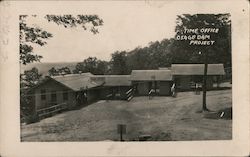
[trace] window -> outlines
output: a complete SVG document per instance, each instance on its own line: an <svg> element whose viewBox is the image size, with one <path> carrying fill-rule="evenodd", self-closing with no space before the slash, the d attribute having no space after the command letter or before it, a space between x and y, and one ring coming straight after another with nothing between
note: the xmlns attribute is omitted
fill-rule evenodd
<svg viewBox="0 0 250 157"><path fill-rule="evenodd" d="M63 100L66 101L68 100L68 93L69 92L65 91L63 93Z"/></svg>
<svg viewBox="0 0 250 157"><path fill-rule="evenodd" d="M46 93L45 95L46 91L47 90L43 89L41 91L41 100L46 100Z"/></svg>
<svg viewBox="0 0 250 157"><path fill-rule="evenodd" d="M56 102L57 100L57 96L55 91L52 91L51 94L51 102Z"/></svg>
<svg viewBox="0 0 250 157"><path fill-rule="evenodd" d="M203 76L191 76L191 82L198 83L203 82Z"/></svg>
<svg viewBox="0 0 250 157"><path fill-rule="evenodd" d="M180 78L175 78L175 82L177 86L177 87L181 86L181 83Z"/></svg>

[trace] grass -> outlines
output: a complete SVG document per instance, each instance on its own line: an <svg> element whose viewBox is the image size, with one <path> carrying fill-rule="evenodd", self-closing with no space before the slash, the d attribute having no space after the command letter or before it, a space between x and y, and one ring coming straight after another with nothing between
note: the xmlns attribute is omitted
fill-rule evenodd
<svg viewBox="0 0 250 157"><path fill-rule="evenodd" d="M207 107L214 112L208 113L197 113L201 109L202 99L202 93L196 96L194 92L179 92L176 98L168 97L155 97L150 100L146 97L135 97L130 102L124 101L99 101L86 107L76 110L65 112L49 118L47 118L37 123L21 126L21 140L24 141L105 141L107 140L118 141L120 136L117 133L117 124L127 124L127 133L123 136L125 141L137 141L139 136L145 135L151 137L147 140L154 141L176 141L199 140L228 140L232 139L232 121L228 115L232 106L232 90L221 90L219 91L209 91L207 94ZM224 111L223 117L219 117L223 111Z"/></svg>

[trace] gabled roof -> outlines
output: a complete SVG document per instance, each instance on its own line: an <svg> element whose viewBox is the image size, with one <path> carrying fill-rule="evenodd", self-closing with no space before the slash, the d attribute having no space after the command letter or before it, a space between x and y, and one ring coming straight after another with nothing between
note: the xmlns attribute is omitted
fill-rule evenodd
<svg viewBox="0 0 250 157"><path fill-rule="evenodd" d="M171 70L132 70L131 76L131 80L134 81L150 81L154 80L159 81L171 81L172 79L172 77Z"/></svg>
<svg viewBox="0 0 250 157"><path fill-rule="evenodd" d="M160 67L157 69L162 70L171 70L171 67Z"/></svg>
<svg viewBox="0 0 250 157"><path fill-rule="evenodd" d="M92 78L92 80L98 80L98 78L103 80L104 82L103 86L129 86L131 85L130 76L131 75L94 75Z"/></svg>
<svg viewBox="0 0 250 157"><path fill-rule="evenodd" d="M84 89L88 89L100 86L105 82L101 81L94 81L89 78L93 76L95 76L90 73L84 73L80 74L75 74L60 76L50 77L53 79L58 82L75 91L78 91Z"/></svg>
<svg viewBox="0 0 250 157"><path fill-rule="evenodd" d="M64 75L54 76L50 76L53 78L58 78L65 77L63 78L69 77L73 78L82 77L89 77L94 76L92 73L88 72L84 73L78 74L69 74L62 76Z"/></svg>
<svg viewBox="0 0 250 157"><path fill-rule="evenodd" d="M204 73L204 64L172 64L171 68L172 70L173 75L203 75ZM224 67L223 64L208 64L208 68L207 75L225 75Z"/></svg>

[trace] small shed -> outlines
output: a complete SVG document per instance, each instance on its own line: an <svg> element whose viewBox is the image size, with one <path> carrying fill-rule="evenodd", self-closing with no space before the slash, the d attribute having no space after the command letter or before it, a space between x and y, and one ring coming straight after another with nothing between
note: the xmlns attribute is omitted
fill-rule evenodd
<svg viewBox="0 0 250 157"><path fill-rule="evenodd" d="M138 95L148 95L151 90L153 90L155 94L160 95L169 95L171 94L170 91L172 83L172 77L171 70L132 70L131 77L132 85L133 85L135 89L135 93Z"/></svg>
<svg viewBox="0 0 250 157"><path fill-rule="evenodd" d="M195 83L202 83L204 72L204 64L172 64L171 68L173 76L174 76L174 81L176 84L178 89L183 90L188 90L192 88ZM225 75L224 67L223 64L208 64L207 77L207 88L209 89L213 88L213 84L217 79L218 81L217 77L220 76Z"/></svg>

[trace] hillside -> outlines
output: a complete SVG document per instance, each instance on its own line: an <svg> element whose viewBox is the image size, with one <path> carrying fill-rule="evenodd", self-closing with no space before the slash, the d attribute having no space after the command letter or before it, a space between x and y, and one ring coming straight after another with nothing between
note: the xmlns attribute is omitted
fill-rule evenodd
<svg viewBox="0 0 250 157"><path fill-rule="evenodd" d="M39 122L21 126L21 140L24 141L94 141L104 141L109 140L114 141L118 141L120 137L117 131L117 124L127 124L127 132L124 136L124 141L129 141L138 140L138 136L143 135L151 135L151 141L178 141L201 140L228 140L232 139L232 119L230 110L232 110L232 90L220 90L218 91L209 91L207 95L207 100L208 108L215 112L207 113L199 113L202 101L201 95L196 95L192 92L179 92L176 98L170 97L155 97L150 100L146 97L135 97L130 102L124 101L106 101L102 100L83 108L62 113L49 118L44 119ZM221 117L220 116L222 112L226 113Z"/></svg>
<svg viewBox="0 0 250 157"><path fill-rule="evenodd" d="M45 75L49 72L47 71L53 67L57 68L61 68L66 66L67 67L72 71L75 67L77 63L78 62L58 62L56 63L33 63L26 65L21 65L21 72L22 74L25 70L29 70L33 68L34 67L36 67L38 69L39 73L42 73L40 74Z"/></svg>

